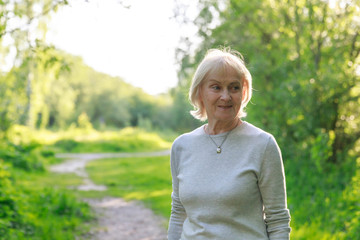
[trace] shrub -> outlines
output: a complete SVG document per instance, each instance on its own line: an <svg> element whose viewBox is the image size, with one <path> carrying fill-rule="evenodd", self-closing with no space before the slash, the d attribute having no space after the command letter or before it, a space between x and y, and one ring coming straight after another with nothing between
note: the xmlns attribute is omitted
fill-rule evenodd
<svg viewBox="0 0 360 240"><path fill-rule="evenodd" d="M22 169L28 171L44 171L43 160L44 160L42 156L40 151L41 145L35 142L31 142L27 144L19 145L21 144L16 144L9 142L3 142L0 146L0 158L12 165L13 167Z"/></svg>

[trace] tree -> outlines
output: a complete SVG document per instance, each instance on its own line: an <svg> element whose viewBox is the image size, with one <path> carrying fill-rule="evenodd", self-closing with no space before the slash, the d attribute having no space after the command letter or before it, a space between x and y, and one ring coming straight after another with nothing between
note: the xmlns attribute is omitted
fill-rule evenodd
<svg viewBox="0 0 360 240"><path fill-rule="evenodd" d="M47 15L62 5L67 4L67 0L59 1L40 0L24 1L19 1L9 0L0 2L1 13L0 16L0 36L1 54L2 58L0 61L4 63L7 55L9 54L10 48L17 53L13 60L13 70L6 73L2 73L0 81L2 85L0 99L2 103L0 108L2 119L2 130L6 132L12 122L21 121L25 118L29 125L35 125L33 108L34 86L34 78L38 77L35 72L39 72L41 68L49 73L56 70L52 69L57 58L49 53L49 47L44 45L41 41L46 31L46 25L45 23ZM4 45L2 41L6 38L12 45Z"/></svg>
<svg viewBox="0 0 360 240"><path fill-rule="evenodd" d="M183 70L196 64L210 47L229 46L242 52L247 62L254 79L254 96L252 101L255 105L248 105L249 117L255 122L278 135L287 143L290 139L295 145L303 142L310 142L321 132L325 131L331 142L331 152L327 160L333 162L341 161L338 155L352 148L355 142L360 136L358 116L360 109L355 107L359 101L359 70L360 60L359 56L360 44L359 38L360 23L357 17L360 13L359 1L336 1L330 5L327 1L316 0L266 1L258 0L252 1L230 0L222 10L219 6L211 1L200 1L201 10L197 20L200 35L203 41L196 53L192 64L187 63L190 56L183 57ZM219 26L213 27L212 21L219 14Z"/></svg>

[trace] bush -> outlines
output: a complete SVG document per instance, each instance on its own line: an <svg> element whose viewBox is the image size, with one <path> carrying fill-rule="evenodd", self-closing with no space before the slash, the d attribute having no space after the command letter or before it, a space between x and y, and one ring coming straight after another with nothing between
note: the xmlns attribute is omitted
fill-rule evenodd
<svg viewBox="0 0 360 240"><path fill-rule="evenodd" d="M73 152L73 150L80 144L76 141L71 139L65 139L57 141L54 145L56 148L60 148L62 151L67 152Z"/></svg>
<svg viewBox="0 0 360 240"><path fill-rule="evenodd" d="M29 142L25 144L15 144L8 141L0 141L0 239L8 240L37 239L50 239L55 240L74 239L76 235L81 235L81 231L80 226L84 226L84 222L92 219L91 211L88 205L79 201L65 189L44 188L35 181L31 184L27 184L29 176L36 176L44 174L45 166L50 162L54 161L54 152L44 148L36 142Z"/></svg>
<svg viewBox="0 0 360 240"><path fill-rule="evenodd" d="M51 239L53 240L74 239L74 233L82 234L79 228L84 221L90 221L93 217L89 207L86 203L80 202L72 195L62 190L50 188L40 189L34 189L30 187L26 187L19 185L7 169L9 166L0 160L0 239L8 240L31 239Z"/></svg>
<svg viewBox="0 0 360 240"><path fill-rule="evenodd" d="M26 144L20 145L9 142L5 142L0 145L0 158L12 165L13 167L22 169L28 171L44 171L43 160L40 149L41 145L35 142L33 142Z"/></svg>
<svg viewBox="0 0 360 240"><path fill-rule="evenodd" d="M32 233L33 231L33 225L25 220L23 205L23 200L20 192L15 190L14 183L11 179L11 175L8 170L9 166L5 165L4 161L0 161L0 224L0 233L1 239L12 239L11 235L18 237L22 237ZM11 234L16 233L17 234Z"/></svg>
<svg viewBox="0 0 360 240"><path fill-rule="evenodd" d="M341 163L336 164L324 162L319 165L318 158L311 157L305 157L300 160L292 159L285 162L285 167L287 178L288 201L290 210L292 215L292 220L291 224L293 231L291 235L293 239L319 239L324 240L357 239L357 235L360 228L360 221L358 220L360 215L360 206L359 202L360 196L360 158L357 160L350 156Z"/></svg>

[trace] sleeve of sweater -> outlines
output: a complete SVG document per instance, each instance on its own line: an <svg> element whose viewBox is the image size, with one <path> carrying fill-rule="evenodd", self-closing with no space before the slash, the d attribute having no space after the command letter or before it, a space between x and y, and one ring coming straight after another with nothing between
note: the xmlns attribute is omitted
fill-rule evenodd
<svg viewBox="0 0 360 240"><path fill-rule="evenodd" d="M179 182L177 177L178 173L178 165L179 157L178 159L179 152L180 151L176 149L176 142L174 142L174 143L171 150L170 160L171 164L172 184L173 191L171 196L172 200L171 216L170 217L168 232L168 240L179 240L181 237L182 230L184 221L186 217L186 213L184 208L179 198Z"/></svg>
<svg viewBox="0 0 360 240"><path fill-rule="evenodd" d="M263 161L261 165L259 182L259 186L263 200L265 217L265 221L267 228L268 235L270 240L286 240L290 239L290 214L287 208L286 186L285 181L285 176L281 152L277 144L275 139L271 136L268 141L267 145L264 152Z"/></svg>

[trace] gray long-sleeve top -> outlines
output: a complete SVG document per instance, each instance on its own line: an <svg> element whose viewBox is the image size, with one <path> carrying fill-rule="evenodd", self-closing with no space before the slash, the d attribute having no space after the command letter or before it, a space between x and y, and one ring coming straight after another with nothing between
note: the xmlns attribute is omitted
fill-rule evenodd
<svg viewBox="0 0 360 240"><path fill-rule="evenodd" d="M275 239L288 240L290 233L290 216L287 206L284 169L280 150L273 136L244 121L240 126L233 129L222 146L222 153L216 154L216 147L204 130L204 126L200 127L189 133L180 136L174 141L171 152L171 169L173 182L172 207L168 233L168 240L235 240L239 239L250 240ZM211 136L217 143L221 143L227 133Z"/></svg>

